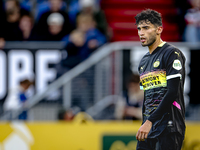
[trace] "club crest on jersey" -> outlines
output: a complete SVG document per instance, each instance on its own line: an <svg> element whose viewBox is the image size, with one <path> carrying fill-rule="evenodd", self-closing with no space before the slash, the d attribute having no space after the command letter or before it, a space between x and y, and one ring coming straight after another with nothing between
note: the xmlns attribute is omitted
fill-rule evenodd
<svg viewBox="0 0 200 150"><path fill-rule="evenodd" d="M158 67L160 64L160 62L159 61L155 61L153 65L154 68Z"/></svg>
<svg viewBox="0 0 200 150"><path fill-rule="evenodd" d="M182 68L182 66L180 60L176 59L175 59L173 63L173 68L177 70L181 70Z"/></svg>

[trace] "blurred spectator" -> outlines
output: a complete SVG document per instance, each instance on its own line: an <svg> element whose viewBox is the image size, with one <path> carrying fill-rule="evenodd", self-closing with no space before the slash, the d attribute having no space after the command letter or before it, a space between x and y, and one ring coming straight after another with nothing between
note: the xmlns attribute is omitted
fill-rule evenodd
<svg viewBox="0 0 200 150"><path fill-rule="evenodd" d="M20 20L19 23L19 28L21 32L21 40L24 41L34 41L39 40L39 35L38 37L34 31L34 20L32 16L30 15L23 15Z"/></svg>
<svg viewBox="0 0 200 150"><path fill-rule="evenodd" d="M94 20L92 15L86 14L79 14L77 17L77 30L78 30L82 31L85 35L86 43L83 48L82 55L84 55L85 58L87 58L91 52L92 52L97 48L104 44L107 40L105 36L96 28L96 22ZM68 35L63 38L63 41L67 41L66 42L67 45L70 40L69 37L69 35Z"/></svg>
<svg viewBox="0 0 200 150"><path fill-rule="evenodd" d="M185 16L185 20L187 25L186 24L185 33L185 41L190 42L200 42L200 0L190 0L190 1L192 8L188 10Z"/></svg>
<svg viewBox="0 0 200 150"><path fill-rule="evenodd" d="M36 1L28 0L20 0L20 4L21 8L22 8L30 12L32 12L30 11L34 9L33 6L35 5Z"/></svg>
<svg viewBox="0 0 200 150"><path fill-rule="evenodd" d="M3 37L2 39L0 36L0 49L3 49L5 45L5 41Z"/></svg>
<svg viewBox="0 0 200 150"><path fill-rule="evenodd" d="M42 14L37 24L37 31L40 36L44 37L44 40L49 40L45 38L48 36L49 36L49 24L51 21L49 23L48 19L49 17L51 18L55 18L59 16L57 15L60 14L59 17L60 18L56 21L60 21L60 23L63 23L61 32L64 36L65 35L69 34L72 30L73 28L69 20L68 14L65 11L61 10L62 2L62 0L49 0L50 4L50 11L48 11ZM50 17L51 14L53 14L54 12L54 15L52 16ZM56 31L58 29L57 27ZM56 30L52 31L54 32ZM55 14L56 12L56 16ZM56 28L52 28L54 29ZM60 17L61 16L63 17ZM49 19L50 20L52 19Z"/></svg>
<svg viewBox="0 0 200 150"><path fill-rule="evenodd" d="M97 48L106 43L106 38L99 30L95 28L95 23L92 16L87 14L80 14L77 18L77 29L71 32L71 34L65 36L62 40L66 42L66 48L67 56L63 57L61 61L57 66L58 77L60 76L84 60Z"/></svg>
<svg viewBox="0 0 200 150"><path fill-rule="evenodd" d="M1 13L0 18L1 23L0 26L0 49L4 48L5 44L4 36L3 31L4 26L3 26L5 22L5 14L3 8L3 2L4 1L0 0L0 15Z"/></svg>
<svg viewBox="0 0 200 150"><path fill-rule="evenodd" d="M108 26L107 21L105 17L104 13L99 7L99 6L95 0L79 0L80 9L80 13L85 14L92 15L94 19L94 20L96 23L96 28L105 35L107 35L109 33L108 30Z"/></svg>
<svg viewBox="0 0 200 150"><path fill-rule="evenodd" d="M180 40L184 40L184 36L182 35L184 35L184 31L185 29L186 23L184 18L186 13L188 9L189 7L190 9L190 5L188 1L189 0L175 0L176 11L177 13L176 17L176 21L178 25L178 29L180 34Z"/></svg>
<svg viewBox="0 0 200 150"><path fill-rule="evenodd" d="M141 89L140 91L140 79L139 75L133 73L127 84L127 90L124 94L124 95L126 102L127 103L125 103L121 101L117 104L117 109L118 109L116 113L118 119L122 118L125 119L129 119L138 120L142 119L142 105L144 97L144 93Z"/></svg>
<svg viewBox="0 0 200 150"><path fill-rule="evenodd" d="M79 113L80 112L80 108L76 106L75 107L66 109L63 108L58 111L58 120L68 121L72 121L74 119L75 115Z"/></svg>
<svg viewBox="0 0 200 150"><path fill-rule="evenodd" d="M26 14L30 14L29 13L27 10L20 8L20 4L18 0L7 0L5 3L5 20L1 23L3 23L2 27L3 37L5 40L6 41L17 41L21 40L20 37L21 37L21 33L19 27L19 23L20 17Z"/></svg>
<svg viewBox="0 0 200 150"><path fill-rule="evenodd" d="M62 40L62 38L67 34L63 31L64 17L59 13L52 13L52 15L51 13L47 19L48 29L48 30L47 34L44 36L44 40L49 41L58 41Z"/></svg>
<svg viewBox="0 0 200 150"><path fill-rule="evenodd" d="M63 57L57 69L58 77L60 76L78 64L83 60L80 54L81 51L86 41L84 32L83 32L79 30L73 30L69 36L69 40L67 46L66 45L67 56L64 57L64 54Z"/></svg>
<svg viewBox="0 0 200 150"><path fill-rule="evenodd" d="M24 103L25 103L27 99L27 95L26 93L29 88L29 87L34 83L27 79L21 81L18 87L14 88L9 90L8 95L5 101L4 106L4 111L13 111L17 110L22 107ZM27 118L27 111L23 111L19 116L19 119L24 120L28 119Z"/></svg>
<svg viewBox="0 0 200 150"><path fill-rule="evenodd" d="M58 119L62 121L72 121L73 120L75 115L72 109L68 109L68 110L63 109L59 111L58 114Z"/></svg>
<svg viewBox="0 0 200 150"><path fill-rule="evenodd" d="M104 44L104 42L105 44L107 40L105 36L105 35L102 34L96 27L96 23L92 15L86 14L79 14L77 17L77 29L80 30L86 34L86 45L89 50L88 52L89 54L86 54L86 57L92 52L97 48Z"/></svg>
<svg viewBox="0 0 200 150"><path fill-rule="evenodd" d="M77 15L80 11L80 9L79 0L66 0L64 1L68 3L67 4L68 8L67 8L69 16L70 21L74 27L75 25L76 27L76 19Z"/></svg>
<svg viewBox="0 0 200 150"><path fill-rule="evenodd" d="M38 21L42 14L51 10L51 4L50 0L37 0L36 8L35 12L36 10L35 14L36 22ZM67 7L67 6L66 2L62 1L61 3L62 3L60 7L60 10L66 11ZM75 0L71 0L73 1Z"/></svg>

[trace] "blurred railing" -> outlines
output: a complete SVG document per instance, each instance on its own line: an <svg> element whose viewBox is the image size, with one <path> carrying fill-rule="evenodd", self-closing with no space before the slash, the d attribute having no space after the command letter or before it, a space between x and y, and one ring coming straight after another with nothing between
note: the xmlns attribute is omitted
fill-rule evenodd
<svg viewBox="0 0 200 150"><path fill-rule="evenodd" d="M1 119L7 119L9 118L16 119L19 114L24 110L29 110L30 115L33 120L56 120L56 114L59 109L63 107L67 109L73 106L77 106L84 111L89 108L97 102L107 96L115 94L121 94L121 77L122 79L121 73L122 71L120 50L119 52L114 52L111 50L112 44L110 45L106 45L102 47L98 50L90 57L85 61L69 71L61 77L49 85L43 92L39 92L34 96L28 100L24 106L19 111L7 112L2 115ZM39 104L39 102L50 96L61 88L62 86L62 91L61 95L62 102L60 103L48 102ZM56 43L59 47L61 43ZM6 49L7 48L12 48L7 45ZM37 43L32 45L37 45ZM38 48L37 46L33 48Z"/></svg>
<svg viewBox="0 0 200 150"><path fill-rule="evenodd" d="M123 68L122 63L123 50L129 50L133 51L132 55L136 56L135 50L140 56L142 53L147 52L147 49L142 48L139 42L115 42L106 44L98 49L86 60L75 67L53 82L46 88L42 92L38 92L25 103L25 105L18 110L13 112L6 112L1 115L1 120L16 119L20 113L25 110L29 110L30 117L29 120L53 120L57 119L57 113L60 108L65 108L65 109L77 106L82 110L88 112L92 116L94 116L102 111L106 107L109 105L100 105L100 103L105 104L105 99L109 99L111 105L113 102L112 98L116 99L116 97L122 97L122 72ZM24 49L49 49L62 49L64 43L57 42L53 43L44 43L30 42L20 43L16 42L14 43L7 43L5 49L19 48ZM188 43L171 43L189 54L189 50L199 50L200 45L198 42L196 45ZM59 101L45 101L49 96L54 95L52 94L57 93ZM186 77L189 81L186 82L187 85L185 89L186 91L186 99L188 98L188 94L190 91L190 80L188 75L187 77ZM190 55L188 55L187 61L186 68L189 68L190 62ZM134 70L134 65L137 66L137 63L133 62L133 72ZM199 114L194 120L200 119ZM191 69L187 69L187 74L189 74L190 70Z"/></svg>

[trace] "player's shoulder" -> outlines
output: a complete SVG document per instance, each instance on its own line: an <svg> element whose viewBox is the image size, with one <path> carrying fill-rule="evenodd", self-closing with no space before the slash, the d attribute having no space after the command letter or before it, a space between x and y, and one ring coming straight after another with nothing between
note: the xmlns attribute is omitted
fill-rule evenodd
<svg viewBox="0 0 200 150"><path fill-rule="evenodd" d="M148 58L150 55L150 53L148 51L142 58L141 60Z"/></svg>
<svg viewBox="0 0 200 150"><path fill-rule="evenodd" d="M164 49L165 53L172 53L176 51L179 52L181 52L177 47L171 44L167 43L165 43L165 48Z"/></svg>
<svg viewBox="0 0 200 150"><path fill-rule="evenodd" d="M162 51L164 52L166 57L170 57L171 55L175 55L179 56L183 58L185 58L184 55L180 49L173 45L168 43L165 44L165 49Z"/></svg>

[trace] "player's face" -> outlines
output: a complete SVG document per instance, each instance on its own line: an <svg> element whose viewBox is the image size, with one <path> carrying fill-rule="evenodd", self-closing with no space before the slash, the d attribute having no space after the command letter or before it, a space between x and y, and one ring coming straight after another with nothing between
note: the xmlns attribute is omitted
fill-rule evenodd
<svg viewBox="0 0 200 150"><path fill-rule="evenodd" d="M158 34L157 33L157 27L148 21L140 21L137 27L138 31L138 35L139 35L142 46L151 46L156 40Z"/></svg>

